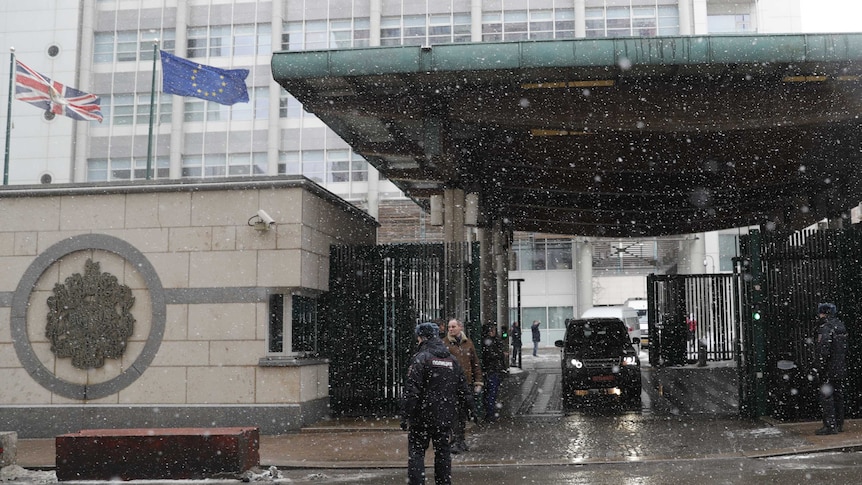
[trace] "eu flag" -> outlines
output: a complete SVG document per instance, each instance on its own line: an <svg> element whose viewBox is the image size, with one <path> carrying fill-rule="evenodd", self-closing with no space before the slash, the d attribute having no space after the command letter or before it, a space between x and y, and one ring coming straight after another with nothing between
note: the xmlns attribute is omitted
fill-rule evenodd
<svg viewBox="0 0 862 485"><path fill-rule="evenodd" d="M230 105L240 102L248 102L249 98L245 81L250 71L246 69L225 69L199 64L183 58L178 57L164 51L160 51L163 71L163 92L183 96L191 96L226 105Z"/></svg>

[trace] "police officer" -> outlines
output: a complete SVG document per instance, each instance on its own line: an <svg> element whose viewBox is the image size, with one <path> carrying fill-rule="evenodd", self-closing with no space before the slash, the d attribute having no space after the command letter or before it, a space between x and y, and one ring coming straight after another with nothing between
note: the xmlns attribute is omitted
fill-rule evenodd
<svg viewBox="0 0 862 485"><path fill-rule="evenodd" d="M512 360L511 364L520 368L521 364L522 336L521 326L519 321L513 321L510 333L512 348L512 355L511 353Z"/></svg>
<svg viewBox="0 0 862 485"><path fill-rule="evenodd" d="M848 347L848 336L846 328L843 322L837 318L837 310L835 305L830 303L822 303L818 306L819 326L817 330L816 353L818 374L820 381L820 401L822 409L824 426L816 431L816 435L824 435L835 434L843 431L844 411L843 381L846 374L846 365L845 360Z"/></svg>
<svg viewBox="0 0 862 485"><path fill-rule="evenodd" d="M435 484L440 485L449 485L451 481L451 460L449 439L458 416L458 408L467 406L470 393L463 370L439 337L439 326L428 321L417 326L415 331L419 344L418 350L411 360L405 383L402 405L401 429L408 429L408 484L425 484L425 471L424 458L430 439L434 448Z"/></svg>

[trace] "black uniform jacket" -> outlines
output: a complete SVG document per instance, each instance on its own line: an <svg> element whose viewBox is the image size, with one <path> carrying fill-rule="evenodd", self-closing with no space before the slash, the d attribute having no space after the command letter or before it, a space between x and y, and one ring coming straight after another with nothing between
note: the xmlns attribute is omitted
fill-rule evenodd
<svg viewBox="0 0 862 485"><path fill-rule="evenodd" d="M845 361L848 347L848 334L844 323L836 317L830 315L821 320L821 324L818 328L818 333L816 345L819 371L832 378L844 377L846 373L846 365Z"/></svg>
<svg viewBox="0 0 862 485"><path fill-rule="evenodd" d="M422 342L412 360L406 377L402 407L402 416L412 426L451 428L457 419L457 406L467 406L467 397L470 393L463 371L457 360L453 357L444 343L438 337Z"/></svg>

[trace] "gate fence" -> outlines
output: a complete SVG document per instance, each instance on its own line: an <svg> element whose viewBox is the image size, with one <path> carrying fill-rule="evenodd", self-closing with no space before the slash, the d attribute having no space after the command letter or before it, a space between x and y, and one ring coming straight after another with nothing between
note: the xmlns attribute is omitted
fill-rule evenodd
<svg viewBox="0 0 862 485"><path fill-rule="evenodd" d="M840 317L849 331L848 375L845 384L845 406L848 418L860 417L862 376L856 371L862 363L862 299L862 231L856 225L846 229L801 231L790 234L754 231L741 239L743 259L740 265L745 286L742 319L744 334L741 357L743 381L741 402L751 415L770 414L782 419L815 419L820 417L818 399L819 385L808 377L815 365L816 311L819 302L836 303Z"/></svg>
<svg viewBox="0 0 862 485"><path fill-rule="evenodd" d="M365 416L392 416L398 412L398 403L410 358L416 349L415 325L420 322L447 318L455 307L448 288L457 284L464 285L466 297L465 331L475 341L479 341L480 325L479 316L478 243L455 243L447 246L443 244L406 244L363 246L332 246L330 254L330 289L321 299L321 355L330 360L329 384L332 415ZM463 274L463 281L453 281L451 274Z"/></svg>
<svg viewBox="0 0 862 485"><path fill-rule="evenodd" d="M650 352L650 364L655 365L683 365L697 360L699 356L699 343L705 344L706 358L711 361L735 360L735 345L739 335L738 314L739 289L738 278L730 274L690 275L652 275L647 278L649 304L648 317L651 347ZM695 320L695 331L690 334L688 322L689 318Z"/></svg>

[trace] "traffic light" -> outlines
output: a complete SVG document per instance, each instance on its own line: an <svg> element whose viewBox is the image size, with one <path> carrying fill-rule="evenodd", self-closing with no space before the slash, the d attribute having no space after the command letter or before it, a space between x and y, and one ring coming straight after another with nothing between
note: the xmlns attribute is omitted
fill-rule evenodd
<svg viewBox="0 0 862 485"><path fill-rule="evenodd" d="M761 303L756 303L752 305L752 320L755 321L760 321L763 316L763 307Z"/></svg>
<svg viewBox="0 0 862 485"><path fill-rule="evenodd" d="M506 326L502 326L501 331L501 335L502 339L507 339L508 337L508 327Z"/></svg>

